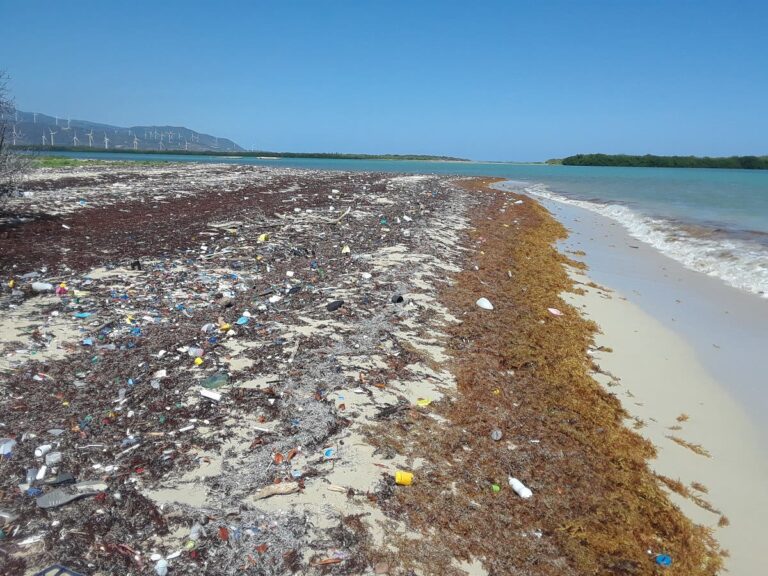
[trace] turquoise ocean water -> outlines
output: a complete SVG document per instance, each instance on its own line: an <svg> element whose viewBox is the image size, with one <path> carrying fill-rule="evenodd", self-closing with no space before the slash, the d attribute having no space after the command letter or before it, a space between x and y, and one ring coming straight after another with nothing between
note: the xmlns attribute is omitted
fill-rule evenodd
<svg viewBox="0 0 768 576"><path fill-rule="evenodd" d="M524 183L529 193L584 207L616 220L626 227L631 235L695 270L721 278L725 282L746 291L768 296L768 171L704 169L670 169L603 167L582 167L497 163L468 163L362 160L288 159L264 160L255 158L126 154L116 153L62 153L55 154L69 157L122 160L179 161L244 164L309 169L365 171L502 177Z"/></svg>

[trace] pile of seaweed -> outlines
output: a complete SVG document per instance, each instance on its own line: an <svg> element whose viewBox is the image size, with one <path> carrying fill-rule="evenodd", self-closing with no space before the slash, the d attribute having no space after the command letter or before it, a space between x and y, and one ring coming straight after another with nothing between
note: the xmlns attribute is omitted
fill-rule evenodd
<svg viewBox="0 0 768 576"><path fill-rule="evenodd" d="M383 448L426 460L409 490L383 485L378 495L379 505L391 516L423 531L426 539L398 541L400 565L430 574L463 574L455 559L481 562L490 574L562 575L571 574L715 574L722 566L722 552L709 529L693 524L672 502L647 464L656 449L624 424L626 413L618 400L590 376L596 369L587 353L597 327L561 299L562 292L575 290L565 265L580 266L557 252L553 243L566 235L565 230L544 208L526 197L487 188L494 179L465 181L472 194L494 195L486 210L476 214L470 240L476 251L455 284L444 292L443 301L461 321L449 331L459 397L401 413L371 430L371 441ZM521 480L534 491L531 499L519 498L507 483L510 476ZM479 297L487 298L495 309L486 311L475 304ZM672 566L662 567L658 560L671 558ZM427 411L446 419L424 418Z"/></svg>

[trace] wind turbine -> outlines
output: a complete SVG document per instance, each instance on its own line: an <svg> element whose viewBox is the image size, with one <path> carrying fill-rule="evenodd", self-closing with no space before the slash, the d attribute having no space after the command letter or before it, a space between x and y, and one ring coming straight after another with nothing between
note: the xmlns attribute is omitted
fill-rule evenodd
<svg viewBox="0 0 768 576"><path fill-rule="evenodd" d="M33 112L33 123L35 123L36 124L38 113Z"/></svg>
<svg viewBox="0 0 768 576"><path fill-rule="evenodd" d="M54 135L58 133L58 131L53 131L53 130L49 128L50 136L50 145L53 146L54 146Z"/></svg>
<svg viewBox="0 0 768 576"><path fill-rule="evenodd" d="M109 139L106 132L104 132L104 141L105 149L108 149Z"/></svg>
<svg viewBox="0 0 768 576"><path fill-rule="evenodd" d="M67 121L67 125L66 126L62 126L62 130L67 131L69 131L71 128L70 124L70 120L68 117Z"/></svg>
<svg viewBox="0 0 768 576"><path fill-rule="evenodd" d="M138 138L135 134L133 140L133 146L134 150L137 150L138 148L139 139Z"/></svg>
<svg viewBox="0 0 768 576"><path fill-rule="evenodd" d="M42 137L42 143L44 147L45 145L46 147L47 143L46 137L44 132L43 130Z"/></svg>
<svg viewBox="0 0 768 576"><path fill-rule="evenodd" d="M14 146L16 146L16 138L21 136L17 131L17 127L14 123L12 134L13 147Z"/></svg>
<svg viewBox="0 0 768 576"><path fill-rule="evenodd" d="M188 146L188 142L186 138L185 139L185 151L188 151L189 150Z"/></svg>
<svg viewBox="0 0 768 576"><path fill-rule="evenodd" d="M55 117L55 124L58 128L58 117Z"/></svg>
<svg viewBox="0 0 768 576"><path fill-rule="evenodd" d="M88 136L89 142L89 147L93 147L93 130L91 129L92 130L88 133L85 134Z"/></svg>
<svg viewBox="0 0 768 576"><path fill-rule="evenodd" d="M73 137L73 146L77 147L79 144L79 139L78 139L76 131L75 130Z"/></svg>

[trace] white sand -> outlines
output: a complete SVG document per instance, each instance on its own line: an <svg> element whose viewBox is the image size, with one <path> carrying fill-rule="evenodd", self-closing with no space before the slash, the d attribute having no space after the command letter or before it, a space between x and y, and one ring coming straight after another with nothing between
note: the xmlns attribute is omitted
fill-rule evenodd
<svg viewBox="0 0 768 576"><path fill-rule="evenodd" d="M762 556L765 537L764 520L768 515L768 491L765 487L768 467L762 455L757 433L741 407L704 369L691 348L684 340L633 304L617 295L607 299L601 290L589 289L587 296L569 296L569 300L603 328L595 343L613 348L613 353L598 352L593 355L599 366L620 379L619 385L609 388L632 415L642 419L647 425L638 431L653 442L659 453L652 465L657 472L683 482L690 488L691 482L700 482L709 489L709 494L699 494L729 518L731 526L717 529L719 517L674 494L672 498L694 522L715 528L718 540L732 554L726 565L731 573L745 576L765 574L765 562ZM705 448L712 456L707 458L675 443L667 435L674 435ZM690 419L681 423L676 420L684 412ZM680 425L682 430L669 430L674 425Z"/></svg>
<svg viewBox="0 0 768 576"><path fill-rule="evenodd" d="M674 494L672 498L694 522L715 528L716 537L732 556L725 563L730 573L747 576L765 574L763 518L768 517L768 452L765 441L768 437L768 424L758 417L766 408L764 341L768 324L768 306L757 297L726 286L718 280L692 271L632 238L616 222L583 209L550 202L542 202L569 229L570 237L558 246L563 251L585 251L586 256L574 256L589 264L589 277L579 277L585 284L591 278L617 292L588 289L588 295L567 298L603 329L596 344L613 348L613 353L595 353L594 358L603 370L619 378L619 386L609 386L632 416L646 423L638 432L653 442L660 454L651 464L658 473L687 484L698 482L710 489L708 494L697 493L730 519L730 527L716 528L719 517ZM670 434L703 447L712 457L701 456L669 439ZM608 385L611 378L598 375L598 379ZM676 421L682 413L689 416L688 421Z"/></svg>

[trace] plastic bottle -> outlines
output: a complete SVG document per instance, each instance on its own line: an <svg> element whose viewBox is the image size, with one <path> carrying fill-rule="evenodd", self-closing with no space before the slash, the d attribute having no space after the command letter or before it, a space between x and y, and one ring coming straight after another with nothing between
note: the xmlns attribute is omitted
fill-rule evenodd
<svg viewBox="0 0 768 576"><path fill-rule="evenodd" d="M51 283L39 282L32 282L32 290L39 293L44 292L54 292L54 287Z"/></svg>
<svg viewBox="0 0 768 576"><path fill-rule="evenodd" d="M527 487L518 479L510 476L509 479L509 484L511 487L521 498L526 499L532 497L532 491Z"/></svg>
<svg viewBox="0 0 768 576"><path fill-rule="evenodd" d="M168 564L165 559L161 558L161 559L157 561L154 567L155 572L159 576L166 576L168 573Z"/></svg>

